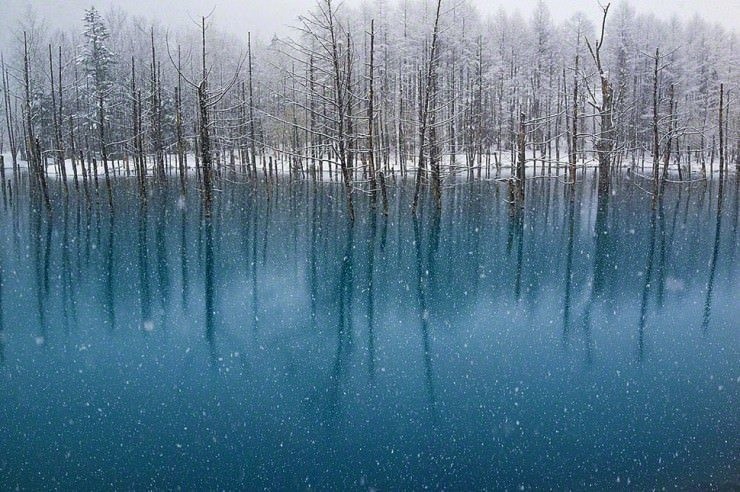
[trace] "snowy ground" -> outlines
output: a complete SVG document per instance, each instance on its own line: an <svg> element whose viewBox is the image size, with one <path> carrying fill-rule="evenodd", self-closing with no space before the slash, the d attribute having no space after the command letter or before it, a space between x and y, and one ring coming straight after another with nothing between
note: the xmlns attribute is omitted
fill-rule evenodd
<svg viewBox="0 0 740 492"><path fill-rule="evenodd" d="M455 163L451 169L449 156L445 157L443 168L448 174L453 167L456 174L463 174L467 172L464 154L458 154ZM122 160L109 161L109 169L116 174L120 175L126 173L126 163ZM507 171L511 169L510 152L500 153L501 171ZM277 172L286 174L289 172L287 159L280 161L273 155L274 160L277 164ZM189 172L194 172L196 167L195 155L187 153L186 160L186 166ZM57 177L58 173L56 165L48 159L46 168L48 177ZM165 160L166 164L173 169L177 169L177 159L175 154L166 156ZM6 171L12 171L12 161L10 153L2 153ZM542 161L538 159L535 163L528 155L527 169L541 169ZM74 174L72 159L66 159L65 163L67 176L70 180ZM588 161L579 161L578 168L596 166L596 161L590 160ZM396 172L400 172L401 166L392 158L389 167ZM19 168L26 170L28 166L27 160L18 159ZM491 174L495 173L495 158L491 154L490 163ZM545 162L545 170L550 164L554 174L557 162L553 160L551 163ZM98 176L104 176L104 170L101 162L98 162ZM562 171L567 165L565 158L561 158L559 164ZM153 171L153 163L150 158L147 163L149 172ZM303 171L310 170L314 167L312 162L308 162ZM486 158L484 157L482 165L482 173L486 171ZM262 162L259 158L257 162L258 171L262 171ZM413 163L408 162L406 167L407 171L414 168ZM91 164L86 161L87 172L92 172ZM362 163L359 158L356 165L358 169L362 169ZM324 171L328 174L328 164L324 161ZM133 174L133 162L129 160L129 166ZM78 173L81 173L81 166L78 161L77 165ZM236 165L237 171L241 166L237 160ZM228 161L224 166L229 167ZM377 165L382 168L382 163Z"/></svg>
<svg viewBox="0 0 740 492"><path fill-rule="evenodd" d="M531 155L527 155L527 177L563 175L567 173L567 155L562 155L560 161L545 161L544 166L541 159L533 160ZM499 153L500 173L496 173L495 157L491 155L490 164L486 164L486 156L483 157L480 175L483 179L499 179L511 176L512 163L510 151ZM445 156L442 172L446 176L455 175L465 177L468 171L464 154L458 154L454 165L450 165L450 156ZM126 176L126 163L122 160L109 161L109 170L116 176ZM277 164L277 174L289 175L288 160L279 160L273 154L273 159ZM196 172L196 162L194 154L186 154L186 168L191 175ZM56 165L48 159L46 168L48 176L53 179L60 178ZM166 167L177 173L177 156L172 154L165 157ZM578 161L578 170L588 169L597 167L597 161L592 159ZM10 153L3 153L6 176L13 171ZM65 161L67 180L74 180L74 171L71 159ZM400 174L401 166L392 158L390 164L391 173ZM323 179L330 179L329 167L326 160L323 165ZM310 172L315 167L311 161L304 166L303 173ZM700 172L700 164L694 163L692 171L692 178ZM99 177L105 176L102 163L98 162L97 173ZM356 176L362 174L363 164L358 158ZM28 166L26 161L18 159L19 168L25 171ZM150 158L147 163L149 175L154 173L153 163ZM631 159L625 159L621 166L626 169L630 167ZM409 162L406 166L407 174L415 169L413 163ZM263 173L262 161L258 158L257 165L259 174ZM129 161L130 175L134 175L133 162ZM645 172L649 172L651 162L645 162ZM638 174L642 173L640 162L635 166ZM93 172L90 163L86 163L88 174ZM240 162L236 161L236 173L240 172ZM81 177L81 165L77 162L77 172ZM474 168L475 177L479 176L477 164ZM335 178L337 173L336 165L332 165ZM228 170L228 160L224 164ZM383 164L379 164L379 168L384 168ZM671 174L676 173L674 168ZM490 175L486 170L490 169Z"/></svg>

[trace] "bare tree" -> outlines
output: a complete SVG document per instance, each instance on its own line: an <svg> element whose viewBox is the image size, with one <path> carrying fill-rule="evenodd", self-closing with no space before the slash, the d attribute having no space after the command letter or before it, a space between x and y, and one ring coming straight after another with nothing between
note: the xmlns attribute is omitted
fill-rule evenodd
<svg viewBox="0 0 740 492"><path fill-rule="evenodd" d="M614 147L614 123L612 118L613 102L613 89L601 60L601 50L603 46L606 21L610 3L603 8L603 13L600 36L594 48L586 37L586 43L599 75L601 91L600 101L591 91L591 105L598 111L600 124L598 140L596 146L599 163L599 192L608 194L610 185L609 178L612 154Z"/></svg>
<svg viewBox="0 0 740 492"><path fill-rule="evenodd" d="M45 171L43 169L43 165L40 146L40 142L35 135L33 120L31 97L31 85L30 68L27 35L24 30L24 46L23 55L24 67L23 71L24 75L25 99L24 111L26 122L26 146L29 165L31 172L35 177L42 194L47 210L51 211L51 203L49 197Z"/></svg>
<svg viewBox="0 0 740 492"><path fill-rule="evenodd" d="M240 54L236 69L232 78L225 86L211 93L209 86L209 79L210 69L207 64L206 21L207 16L202 16L200 28L201 33L201 75L198 81L191 80L184 75L182 71L174 61L167 41L167 49L170 60L177 71L179 77L195 89L197 93L199 152L204 198L204 213L210 216L212 199L214 174L211 146L210 117L211 111L224 97L237 81L245 57Z"/></svg>
<svg viewBox="0 0 740 492"><path fill-rule="evenodd" d="M425 88L423 92L420 96L422 100L420 106L419 143L417 168L415 189L411 212L415 215L417 207L421 182L425 168L425 142L430 110L430 102L435 84L434 80L436 67L437 56L436 52L439 28L439 24L441 4L441 0L437 0L437 4L431 45L427 68ZM432 184L436 207L441 209L441 186L439 172L432 175Z"/></svg>

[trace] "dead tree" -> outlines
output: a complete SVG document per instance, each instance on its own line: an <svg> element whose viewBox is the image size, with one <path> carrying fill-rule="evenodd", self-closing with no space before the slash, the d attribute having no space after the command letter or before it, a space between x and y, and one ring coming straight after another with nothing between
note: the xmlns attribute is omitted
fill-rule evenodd
<svg viewBox="0 0 740 492"><path fill-rule="evenodd" d="M719 142L719 159L720 181L722 181L724 177L725 165L724 138L724 114L723 116L724 108L724 85L722 82L720 85L719 102L719 136L718 134Z"/></svg>
<svg viewBox="0 0 740 492"><path fill-rule="evenodd" d="M256 178L257 173L256 166L256 142L255 133L254 110L254 96L253 85L252 64L251 33L248 33L248 74L249 96L249 130L250 152L250 160L253 178L254 176Z"/></svg>
<svg viewBox="0 0 740 492"><path fill-rule="evenodd" d="M656 47L655 56L655 61L653 79L653 113L652 124L653 146L653 170L654 192L657 195L659 176L659 145L658 122L658 86L659 64L659 49Z"/></svg>
<svg viewBox="0 0 740 492"><path fill-rule="evenodd" d="M211 146L210 119L211 110L219 103L234 85L238 79L245 57L240 53L236 69L230 81L218 90L211 92L209 88L209 77L210 69L207 64L206 21L207 17L201 16L201 57L202 63L200 81L195 81L187 78L173 58L169 48L169 43L166 38L167 51L169 58L179 77L196 90L197 97L198 119L197 130L199 147L198 151L201 171L202 178L204 206L204 214L210 217L212 198L214 174Z"/></svg>
<svg viewBox="0 0 740 492"><path fill-rule="evenodd" d="M131 88L132 110L132 136L134 165L139 187L140 198L146 200L146 170L143 149L142 132L141 109L141 97L140 90L137 90L136 83L136 77L135 60L132 55L131 62Z"/></svg>
<svg viewBox="0 0 740 492"><path fill-rule="evenodd" d="M614 144L613 101L613 89L603 66L601 58L601 50L604 41L605 25L610 4L607 4L603 9L603 13L600 37L594 48L586 37L586 43L599 75L600 80L601 96L600 100L590 91L592 107L598 111L600 126L596 148L599 162L598 169L598 188L600 193L609 193L609 175Z"/></svg>
<svg viewBox="0 0 740 492"><path fill-rule="evenodd" d="M24 30L24 49L23 53L24 67L24 83L25 93L24 108L26 123L26 135L27 143L26 147L27 151L29 166L29 170L35 179L41 191L43 199L48 211L50 211L51 207L45 173L43 167L39 142L35 135L33 120L31 98L30 71L30 66L28 48L27 35Z"/></svg>
<svg viewBox="0 0 740 492"><path fill-rule="evenodd" d="M571 184L576 184L576 175L578 131L578 103L579 99L578 88L579 77L578 73L579 57L576 53L575 60L575 72L574 79L573 102L572 129L571 137L572 141L570 147L571 151L569 158L570 172L569 170Z"/></svg>
<svg viewBox="0 0 740 492"><path fill-rule="evenodd" d="M11 98L9 90L9 86L8 73L4 61L4 57L0 56L0 78L2 78L3 99L5 111L5 121L8 135L8 139L11 155L11 161L14 177L17 181L18 169L18 164L17 160L18 148L16 129L11 102Z"/></svg>
<svg viewBox="0 0 740 492"><path fill-rule="evenodd" d="M375 167L374 142L373 140L374 136L374 20L371 20L370 36L369 69L369 83L367 109L368 129L368 136L367 141L369 174L372 204L374 208L377 198L377 183Z"/></svg>
<svg viewBox="0 0 740 492"><path fill-rule="evenodd" d="M205 17L202 17L201 27L202 41L202 76L201 80L197 85L197 95L199 114L199 127L200 145L201 163L202 169L206 216L210 216L210 206L212 198L212 187L211 180L212 166L211 145L209 129L209 116L208 93L208 72L206 63L206 38Z"/></svg>
<svg viewBox="0 0 740 492"><path fill-rule="evenodd" d="M175 100L176 110L175 120L177 147L177 155L181 189L183 196L185 192L186 176L187 171L186 166L186 159L184 142L183 137L182 95L181 56L180 46L178 44L178 82L175 91Z"/></svg>
<svg viewBox="0 0 740 492"><path fill-rule="evenodd" d="M347 199L349 216L352 222L354 219L354 210L352 198L352 177L349 169L348 144L346 130L346 121L349 92L340 67L341 62L339 53L337 36L335 29L334 11L330 0L326 0L327 6L326 10L324 14L328 23L330 37L332 57L332 65L334 69L334 87L338 117L337 116L338 132L337 136L338 140L338 150L342 175ZM347 67L344 71L348 71Z"/></svg>
<svg viewBox="0 0 740 492"><path fill-rule="evenodd" d="M151 135L155 161L155 168L157 177L161 180L165 179L164 158L162 139L162 111L160 97L160 86L161 82L159 78L154 38L154 29L152 28L150 32L151 42L151 55L152 59L150 69L150 98L151 110L150 114L151 120Z"/></svg>
<svg viewBox="0 0 740 492"><path fill-rule="evenodd" d="M352 63L350 35L337 19L337 13L332 0L323 0L318 3L316 11L300 17L301 26L295 28L307 38L300 41L286 40L283 44L291 49L295 53L287 53L288 57L308 65L309 81L301 80L301 84L310 88L310 98L315 98L322 103L320 110L314 108L311 112L314 119L308 123L310 128L303 127L303 131L313 131L312 138L317 138L321 143L319 167L321 170L323 158L328 162L329 174L333 178L332 164L341 172L349 220L354 222L353 188L353 170L354 152L353 148L352 93L350 86L352 79L351 67ZM274 113L269 116L282 124L294 124ZM295 100L289 101L292 106L303 106L301 102ZM322 79L313 78L317 72ZM296 77L297 73L290 73L289 77Z"/></svg>
<svg viewBox="0 0 740 492"><path fill-rule="evenodd" d="M59 174L62 179L64 192L67 192L67 186L66 171L64 159L64 152L62 147L61 128L60 120L61 116L57 110L57 100L55 86L55 81L52 46L48 45L49 53L49 60L50 78L51 92L52 114L54 150L55 161ZM61 105L61 76L59 82L59 96Z"/></svg>
<svg viewBox="0 0 740 492"><path fill-rule="evenodd" d="M669 99L668 128L666 136L666 142L663 157L663 174L662 179L665 181L668 177L668 171L671 155L674 126L674 86L672 83L669 88Z"/></svg>
<svg viewBox="0 0 740 492"><path fill-rule="evenodd" d="M354 179L356 168L355 163L356 159L355 150L355 133L353 119L353 108L352 99L353 95L352 82L352 39L348 30L346 36L346 48L345 52L346 56L345 69L345 91L346 97L345 101L346 115L346 133L347 137L346 154L347 165L350 176Z"/></svg>
<svg viewBox="0 0 740 492"><path fill-rule="evenodd" d="M516 167L516 178L515 182L516 186L516 194L515 198L518 203L523 204L525 195L526 169L526 130L525 113L520 114L519 128L517 136L517 143L518 155Z"/></svg>
<svg viewBox="0 0 740 492"><path fill-rule="evenodd" d="M432 90L429 96L431 100L431 109L428 122L429 128L428 132L430 173L432 185L432 190L435 203L437 210L441 210L441 173L440 166L442 152L438 136L437 112L438 80L435 70L432 75ZM479 179L480 177L480 167L479 169Z"/></svg>
<svg viewBox="0 0 740 492"><path fill-rule="evenodd" d="M106 139L105 126L106 119L105 114L104 97L102 87L98 92L98 120L101 158L103 162L104 171L109 200L109 204L112 208L113 204L112 199L112 187L108 163L107 143Z"/></svg>
<svg viewBox="0 0 740 492"><path fill-rule="evenodd" d="M425 143L429 114L429 107L434 83L433 78L436 65L436 52L438 35L441 4L441 0L438 0L436 9L435 20L426 77L426 86L423 93L419 95L422 99L420 107L421 112L420 116L419 133L419 147L415 189L412 207L412 215L416 213L421 182L425 166ZM441 194L439 173L433 179L432 187L433 185L435 196L437 208L441 208Z"/></svg>

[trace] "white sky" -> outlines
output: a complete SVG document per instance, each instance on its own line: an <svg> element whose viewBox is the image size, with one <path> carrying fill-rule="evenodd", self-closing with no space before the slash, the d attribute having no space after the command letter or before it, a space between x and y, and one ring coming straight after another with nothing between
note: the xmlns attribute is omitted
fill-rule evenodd
<svg viewBox="0 0 740 492"><path fill-rule="evenodd" d="M104 13L111 5L118 5L130 13L160 19L165 25L176 25L208 13L215 7L214 20L219 28L246 37L246 31L252 31L253 35L269 40L273 33L284 34L289 32L288 26L295 24L296 17L314 5L317 0L0 0L0 48L6 49L16 20L23 16L28 4L43 18L51 28L60 27L79 26L84 9L93 4ZM740 24L740 0L612 0L613 8L618 2L627 1L639 12L651 12L662 18L667 18L675 14L684 20L698 12L709 22L717 22L729 29L737 31ZM545 0L555 21L560 21L580 10L597 20L601 17L597 0ZM494 13L501 7L509 12L519 11L523 16L528 17L538 0L471 0L483 14ZM361 0L344 0L349 4L359 4Z"/></svg>

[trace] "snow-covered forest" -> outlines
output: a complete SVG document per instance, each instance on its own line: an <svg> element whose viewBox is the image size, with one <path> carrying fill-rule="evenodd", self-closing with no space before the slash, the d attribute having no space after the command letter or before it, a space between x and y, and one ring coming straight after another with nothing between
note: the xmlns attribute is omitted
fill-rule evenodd
<svg viewBox="0 0 740 492"><path fill-rule="evenodd" d="M0 490L427 490L740 490L740 344L740 234L739 0L613 0L500 0L513 8L496 11L484 0L64 0L0 0ZM247 16L254 33L233 28Z"/></svg>
<svg viewBox="0 0 740 492"><path fill-rule="evenodd" d="M3 53L1 154L5 155L3 183L28 165L32 186L48 197L49 176L60 176L64 189L111 186L116 176L138 176L141 189L169 175L178 176L184 188L189 180L199 180L208 197L215 181L233 176L271 181L277 174L306 179L334 179L343 181L351 216L353 195L386 198L385 181L408 176L438 197L457 175L470 179L508 179L514 197L523 195L526 176L555 175L574 182L582 169L595 168L607 189L609 172L634 172L657 191L662 181L704 179L740 166L740 115L734 104L738 87L738 43L736 33L695 17L687 22L638 14L626 3L602 7L603 23L592 24L584 13L576 13L566 22L556 23L542 1L529 18L503 12L485 18L466 1L371 1L358 8L330 0L320 0L314 9L297 17L291 37L244 41L202 17L199 25L173 26L128 15L123 9L80 11L80 28L52 31L30 13L16 31L16 43Z"/></svg>

